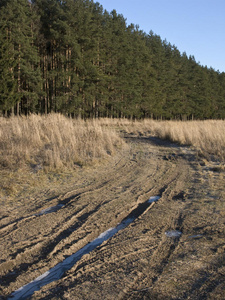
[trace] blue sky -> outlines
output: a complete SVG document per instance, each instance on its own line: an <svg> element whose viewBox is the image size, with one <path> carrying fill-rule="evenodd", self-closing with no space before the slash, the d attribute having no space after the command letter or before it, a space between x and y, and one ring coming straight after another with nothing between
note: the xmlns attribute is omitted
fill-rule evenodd
<svg viewBox="0 0 225 300"><path fill-rule="evenodd" d="M160 35L163 40L165 39L173 45L177 47L182 54L185 51L188 55L194 55L197 62L204 66L206 65L221 72L225 72L225 0L99 0L98 2L109 12L116 8L117 13L123 14L124 18L127 19L127 24L133 23L139 25L141 30L147 33L151 30L156 34Z"/></svg>

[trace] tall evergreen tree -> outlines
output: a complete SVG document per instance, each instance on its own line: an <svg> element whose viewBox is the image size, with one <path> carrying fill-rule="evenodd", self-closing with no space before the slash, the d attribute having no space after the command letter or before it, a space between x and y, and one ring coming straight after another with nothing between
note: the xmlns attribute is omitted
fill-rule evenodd
<svg viewBox="0 0 225 300"><path fill-rule="evenodd" d="M102 6L92 0L29 0L1 0L0 5L0 109L3 114L36 112L47 113L54 111L74 116L91 117L119 117L138 118L147 117L165 119L224 118L225 94L224 74L200 66L192 56L188 58L185 52L181 55L178 49L151 31L148 35L143 32L134 24L127 25L125 18L114 10L110 13L104 10Z"/></svg>
<svg viewBox="0 0 225 300"><path fill-rule="evenodd" d="M0 24L1 28L0 35L0 108L7 116L7 112L12 109L17 101L18 101L17 96L17 81L14 76L14 68L16 67L16 63L13 56L14 54L14 46L11 41L11 37L6 23L1 18ZM3 12L3 10L0 11Z"/></svg>
<svg viewBox="0 0 225 300"><path fill-rule="evenodd" d="M0 9L0 23L1 37L3 40L1 52L2 61L5 55L6 57L7 55L2 74L6 74L2 80L4 86L12 86L7 90L5 87L5 96L9 92L8 100L13 113L16 107L17 115L21 112L26 113L29 111L34 113L39 96L39 91L41 78L39 70L39 59L37 49L35 46L35 36L34 25L35 21L33 16L31 4L26 0L20 0L14 1L10 0ZM4 108L9 110L9 105ZM11 84L9 84L9 80L11 77ZM14 94L12 97L12 89Z"/></svg>

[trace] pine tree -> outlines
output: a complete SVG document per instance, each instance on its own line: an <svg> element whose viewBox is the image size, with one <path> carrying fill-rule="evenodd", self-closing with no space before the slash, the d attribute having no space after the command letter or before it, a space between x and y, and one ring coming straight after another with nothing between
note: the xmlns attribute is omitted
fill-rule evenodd
<svg viewBox="0 0 225 300"><path fill-rule="evenodd" d="M15 80L13 71L16 66L13 56L14 52L13 42L12 44L10 34L6 24L4 24L3 19L1 19L0 44L0 101L0 108L6 116L8 111L12 109L17 101L18 101L17 96L17 81Z"/></svg>
<svg viewBox="0 0 225 300"><path fill-rule="evenodd" d="M34 20L32 20L32 9L29 1L23 0L14 1L10 0L0 9L0 17L1 39L3 40L1 52L1 65L3 66L1 80L4 92L5 101L9 104L5 104L3 109L8 110L10 105L13 113L15 107L17 114L21 113L26 113L29 111L33 112L37 103L39 95L38 91L40 86L39 83L41 80L39 69L39 59L37 50L34 43L35 37L35 33L32 26L34 24Z"/></svg>
<svg viewBox="0 0 225 300"><path fill-rule="evenodd" d="M36 112L47 113L52 111L59 112L73 116L92 117L119 117L138 118L149 117L159 119L183 119L224 118L225 99L224 94L224 73L215 72L199 65L192 56L188 58L185 52L181 55L178 49L152 32L148 34L141 31L138 26L133 24L127 25L125 18L114 10L110 13L104 10L100 4L90 0L35 0L31 2L27 0L2 0L0 4L0 109L3 114Z"/></svg>

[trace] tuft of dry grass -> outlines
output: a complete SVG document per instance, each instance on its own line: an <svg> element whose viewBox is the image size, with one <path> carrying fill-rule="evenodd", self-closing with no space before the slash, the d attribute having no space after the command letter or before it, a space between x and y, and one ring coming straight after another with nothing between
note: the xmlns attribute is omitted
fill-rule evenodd
<svg viewBox="0 0 225 300"><path fill-rule="evenodd" d="M168 139L174 142L179 143L183 145L191 145L195 147L199 152L209 159L211 155L217 156L219 158L224 161L225 159L225 121L221 120L208 120L204 121L197 121L179 122L177 121L159 122L152 132L157 136L164 139Z"/></svg>
<svg viewBox="0 0 225 300"><path fill-rule="evenodd" d="M148 119L143 120L139 121L131 121L124 119L103 119L102 124L109 126L113 126L120 129L125 132L129 134L150 135L156 136L160 138L165 139L184 145L191 145L195 147L199 152L207 158L210 159L210 155L215 155L223 161L225 161L225 121L221 120L190 121L156 121Z"/></svg>
<svg viewBox="0 0 225 300"><path fill-rule="evenodd" d="M35 171L42 169L51 170L51 169L72 168L76 165L84 165L114 153L117 147L121 146L125 143L119 135L114 129L101 126L97 121L93 120L86 121L82 120L73 120L59 114L51 114L46 116L32 115L25 117L13 117L8 119L0 118L0 164L1 168L13 170L29 166Z"/></svg>
<svg viewBox="0 0 225 300"><path fill-rule="evenodd" d="M79 166L95 164L101 160L113 155L118 148L123 148L126 144L117 131L111 127L102 126L97 120L91 120L85 121L80 119L76 120L67 118L60 114L50 114L46 116L35 115L6 118L0 118L0 199L10 196L16 195L24 189L40 185L49 181L55 180L59 174L66 174L71 172Z"/></svg>

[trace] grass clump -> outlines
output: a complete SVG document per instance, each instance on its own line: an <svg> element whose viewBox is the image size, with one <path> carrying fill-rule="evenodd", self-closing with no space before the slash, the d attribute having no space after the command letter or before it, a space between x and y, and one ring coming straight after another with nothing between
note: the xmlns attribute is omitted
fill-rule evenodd
<svg viewBox="0 0 225 300"><path fill-rule="evenodd" d="M1 194L17 194L22 187L29 186L33 186L37 180L41 182L51 174L72 171L79 166L90 165L114 154L118 147L122 147L126 144L115 130L99 124L97 120L89 120L87 121L70 119L60 114L50 114L46 116L35 115L6 118L0 118L0 179Z"/></svg>
<svg viewBox="0 0 225 300"><path fill-rule="evenodd" d="M190 121L157 121L149 119L130 121L126 119L103 119L102 122L104 125L116 127L129 134L135 134L147 136L150 135L158 137L162 139L166 139L183 145L191 145L195 147L199 152L207 158L210 159L210 155L215 155L223 161L225 161L225 121L221 120Z"/></svg>
<svg viewBox="0 0 225 300"><path fill-rule="evenodd" d="M215 155L223 161L225 161L225 121L221 120L208 120L204 121L196 121L180 122L176 121L158 122L155 125L152 131L153 134L161 138L166 139L179 143L183 145L191 145L195 147L202 155L209 159L211 155Z"/></svg>
<svg viewBox="0 0 225 300"><path fill-rule="evenodd" d="M107 128L100 125L97 121L93 120L86 121L82 120L73 120L59 114L51 114L46 116L32 115L25 117L13 117L8 119L0 118L0 149L1 155L0 164L2 168L13 170L26 166L31 166L36 170L44 168L47 170L61 168L72 168L76 165L83 165L91 163L108 155L112 155L118 147L122 146L124 143L118 134L111 128Z"/></svg>

